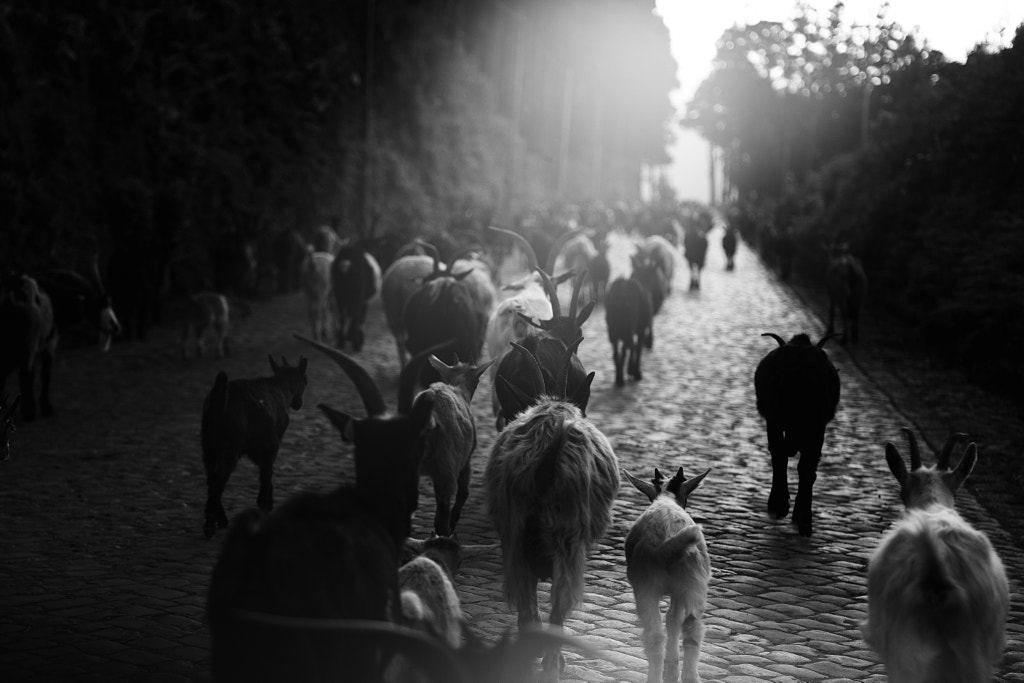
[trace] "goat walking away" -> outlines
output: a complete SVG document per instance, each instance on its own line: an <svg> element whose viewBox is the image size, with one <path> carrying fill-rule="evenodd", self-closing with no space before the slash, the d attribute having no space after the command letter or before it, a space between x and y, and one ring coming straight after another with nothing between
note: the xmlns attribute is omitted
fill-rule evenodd
<svg viewBox="0 0 1024 683"><path fill-rule="evenodd" d="M204 341L208 329L212 334L218 359L229 354L228 336L230 329L230 306L227 297L220 293L209 291L202 291L191 296L188 301L181 336L181 346L182 358L188 358L188 345L190 339L194 339L197 358L204 354Z"/></svg>
<svg viewBox="0 0 1024 683"><path fill-rule="evenodd" d="M489 516L496 529L503 549L504 592L507 603L517 611L520 634L540 622L536 589L540 580L551 580L551 608L549 623L559 628L583 598L586 554L604 535L610 523L611 508L620 484L617 459L607 438L584 417L585 406L576 405L565 397L566 380L573 356L572 349L564 349L563 367L553 385L561 390L546 388L538 365L533 372L534 396L528 396L499 373L499 378L520 403L533 403L512 420L496 438L485 472ZM559 647L551 647L543 657L544 680L557 681L564 662ZM525 350L517 349L516 354L527 354Z"/></svg>
<svg viewBox="0 0 1024 683"><path fill-rule="evenodd" d="M691 291L700 289L701 274L705 264L708 242L706 235L700 228L689 227L685 230L684 241L684 250L690 273L690 283L689 287Z"/></svg>
<svg viewBox="0 0 1024 683"><path fill-rule="evenodd" d="M826 284L829 297L829 319L827 331L830 334L835 332L835 319L837 310L842 321L843 329L842 343L858 341L859 332L859 318L867 286L867 279L860 261L846 250L842 249L830 262L826 274Z"/></svg>
<svg viewBox="0 0 1024 683"><path fill-rule="evenodd" d="M451 367L433 355L428 358L431 365L440 376L441 380L432 384L419 395L431 397L434 406L429 424L422 437L423 454L420 463L420 473L431 478L435 496L434 532L439 536L448 536L454 531L469 493L469 485L472 472L471 459L477 445L476 425L471 410L471 402L480 378L493 361L488 362L478 367L456 361Z"/></svg>
<svg viewBox="0 0 1024 683"><path fill-rule="evenodd" d="M388 267L383 276L381 292L382 301L388 326L395 339L400 369L406 365L409 356L406 347L408 334L405 325L404 313L407 302L420 287L425 279L434 272L436 257L436 248L425 243L415 243L416 247L432 250L434 256L423 254L410 254L399 257Z"/></svg>
<svg viewBox="0 0 1024 683"><path fill-rule="evenodd" d="M629 279L617 278L608 288L605 300L606 320L609 340L612 346L615 369L615 386L621 387L625 385L624 368L634 380L642 380L641 365L641 347L653 348L653 309L651 301L651 288L655 286L657 274L655 267L641 262L633 255L633 272Z"/></svg>
<svg viewBox="0 0 1024 683"><path fill-rule="evenodd" d="M651 504L636 520L627 535L625 545L628 579L633 590L638 616L643 632L642 639L648 662L648 683L679 680L679 643L681 634L683 642L683 683L699 683L698 664L704 633L703 618L707 605L707 593L711 570L710 559L702 530L685 510L688 496L699 486L710 471L687 480L681 467L663 489L664 477L656 467L652 482L641 481L627 471L623 471L629 481L648 498ZM667 594L670 604L662 625L660 599Z"/></svg>
<svg viewBox="0 0 1024 683"><path fill-rule="evenodd" d="M298 366L292 367L282 356L282 365L276 364L272 356L267 356L274 376L261 378L229 380L223 371L217 374L213 387L204 401L201 431L202 450L207 483L207 495L203 531L207 538L213 537L216 528L228 527L228 519L222 504L222 494L229 478L244 454L259 468L259 491L256 504L266 514L273 508L273 467L285 432L289 423L288 409L299 410L303 404L303 394L307 384L307 360L301 356Z"/></svg>
<svg viewBox="0 0 1024 683"><path fill-rule="evenodd" d="M827 335L814 346L806 334L797 334L787 343L775 333L763 333L777 340L779 346L764 357L757 366L754 379L758 412L765 418L768 443L771 459L773 476L767 511L779 519L786 517L790 508L788 480L788 460L800 453L798 468L799 484L792 519L802 536L812 535L812 492L822 451L827 424L834 418L840 395L839 375L823 348L831 336Z"/></svg>
<svg viewBox="0 0 1024 683"><path fill-rule="evenodd" d="M385 622L389 633L400 620L398 574L402 547L411 530L411 516L418 504L418 439L430 417L433 405L428 396L413 402L413 381L426 357L422 354L412 359L400 378L398 411L390 414L375 380L355 360L336 349L299 337L336 361L355 386L368 414L362 420L323 404L319 406L339 432L343 441L354 443L355 480L328 492L305 492L292 497L267 517L253 511L238 518L229 532L211 579L208 607L214 680L329 680L379 681L390 657L375 639L340 638L332 624L322 620L352 619ZM265 625L290 621L314 623L312 629L272 629ZM255 611L260 617L248 618Z"/></svg>
<svg viewBox="0 0 1024 683"><path fill-rule="evenodd" d="M319 342L326 342L333 336L332 295L332 268L334 257L330 252L314 251L309 247L302 269L303 288L308 308L312 338Z"/></svg>
<svg viewBox="0 0 1024 683"><path fill-rule="evenodd" d="M1009 589L1005 568L986 535L970 526L954 509L955 494L972 471L978 457L975 443L968 444L956 468L950 471L950 459L955 445L967 436L955 433L948 438L934 467L923 467L914 432L905 429L910 445L911 467L909 472L895 444L886 443L886 461L898 482L906 511L882 539L870 559L867 578L868 618L861 626L864 639L883 661L891 683L953 683L989 681L1005 647L1005 632L1009 603Z"/></svg>
<svg viewBox="0 0 1024 683"><path fill-rule="evenodd" d="M5 388L7 377L17 369L19 376L19 388L21 396L21 413L24 420L31 421L36 418L37 406L34 390L36 372L40 377L40 387L38 407L44 417L52 416L53 408L50 399L51 373L58 339L51 299L38 285L34 279L24 274L18 274L6 278L0 285L0 393Z"/></svg>

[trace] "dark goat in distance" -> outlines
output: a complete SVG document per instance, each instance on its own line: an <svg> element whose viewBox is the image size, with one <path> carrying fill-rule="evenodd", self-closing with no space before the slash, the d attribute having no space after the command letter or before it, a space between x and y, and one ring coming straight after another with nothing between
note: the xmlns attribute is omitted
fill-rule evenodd
<svg viewBox="0 0 1024 683"><path fill-rule="evenodd" d="M609 247L607 234L602 234L595 239L594 244L598 254L591 260L589 269L592 289L592 300L599 303L604 301L610 277L610 266L607 253Z"/></svg>
<svg viewBox="0 0 1024 683"><path fill-rule="evenodd" d="M684 246L684 253L689 267L690 277L690 290L700 289L701 274L705 264L708 245L706 234L698 228L688 227L685 231L683 242Z"/></svg>
<svg viewBox="0 0 1024 683"><path fill-rule="evenodd" d="M738 237L737 230L731 226L726 226L722 240L722 244L726 257L726 271L733 271L735 268L735 256L738 244Z"/></svg>
<svg viewBox="0 0 1024 683"><path fill-rule="evenodd" d="M764 357L757 366L754 377L757 408L766 421L768 445L771 456L773 476L767 511L777 518L784 518L789 513L790 501L787 473L789 459L799 453L799 485L793 512L793 521L802 535L810 536L812 532L812 492L822 451L826 426L834 418L840 395L840 376L822 347L832 337L828 334L813 346L807 334L797 334L787 344L779 335L764 333L777 341L779 346Z"/></svg>
<svg viewBox="0 0 1024 683"><path fill-rule="evenodd" d="M52 368L57 342L57 333L51 301L48 295L41 290L34 279L22 273L6 277L0 285L0 393L4 389L7 377L17 369L19 376L19 388L21 396L21 415L27 421L35 420L38 407L44 417L53 415L53 409L50 400L50 388ZM38 406L35 398L34 388L37 371L40 377L40 388Z"/></svg>
<svg viewBox="0 0 1024 683"><path fill-rule="evenodd" d="M633 272L629 279L619 277L609 285L605 298L606 320L609 340L612 346L615 369L615 385L620 387L625 385L624 366L632 378L638 380L642 379L641 366L641 347L645 346L649 349L653 347L653 311L651 301L651 292L648 287L656 277L653 266L642 263L633 255Z"/></svg>
<svg viewBox="0 0 1024 683"><path fill-rule="evenodd" d="M242 456L247 456L259 469L260 486L257 501L259 509L265 513L273 509L273 467L289 420L288 409L300 410L307 381L307 360L301 357L297 367L290 366L282 356L282 365L277 365L272 356L268 356L273 376L250 379L229 380L225 372L218 372L213 387L204 401L201 430L201 438L207 485L207 495L203 531L207 538L212 537L216 529L228 526L228 519L222 503L222 495L227 482Z"/></svg>
<svg viewBox="0 0 1024 683"><path fill-rule="evenodd" d="M562 352L562 366L552 386L546 386L539 363L534 359L530 394L524 392L499 371L498 379L509 392L501 395L504 410L507 398L527 407L521 411L511 410L516 416L496 438L485 472L490 516L502 544L504 592L507 603L517 611L520 634L540 623L537 595L537 581L551 580L551 626L561 627L583 596L587 552L603 537L611 521L611 507L619 488L618 461L606 437L584 416L579 397L569 394L566 383L577 343ZM560 645L548 648L543 659L544 680L557 682L563 663ZM517 347L514 354L530 355L525 349ZM586 383L587 391L594 374L589 374Z"/></svg>
<svg viewBox="0 0 1024 683"><path fill-rule="evenodd" d="M381 291L381 297L388 326L395 339L400 370L408 362L407 339L407 332L405 320L405 307L408 301L434 271L437 254L436 248L426 242L414 241L401 249L399 253L383 275ZM432 253L411 253L415 250Z"/></svg>
<svg viewBox="0 0 1024 683"><path fill-rule="evenodd" d="M418 504L419 437L429 420L433 406L429 396L413 401L413 382L430 350L413 358L400 377L398 412L390 413L375 380L354 359L333 348L296 336L333 359L353 381L368 415L360 419L322 404L318 405L346 441L354 444L355 480L328 492L306 492L293 496L268 517L252 511L239 517L230 530L212 576L207 606L211 636L211 652L214 680L379 681L390 658L376 638L337 637L335 625L338 619L374 620L392 632L401 618L398 577L402 548L411 530L411 516Z"/></svg>
<svg viewBox="0 0 1024 683"><path fill-rule="evenodd" d="M838 310L843 326L841 342L856 342L859 335L859 319L867 284L866 276L859 260L844 250L831 259L826 274L826 284L829 297L829 318L827 330L829 334L835 332L835 318Z"/></svg>
<svg viewBox="0 0 1024 683"><path fill-rule="evenodd" d="M13 420L13 416L17 408L20 401L20 395L16 396L12 403L8 403L7 397L5 394L0 404L0 461L7 460L10 455L10 451L9 434L16 431Z"/></svg>
<svg viewBox="0 0 1024 683"><path fill-rule="evenodd" d="M331 265L331 287L337 311L337 347L343 350L348 341L355 352L360 352L366 340L363 330L368 308L368 303L380 290L382 277L379 265L370 253L363 247L357 244L348 244L338 249Z"/></svg>
<svg viewBox="0 0 1024 683"><path fill-rule="evenodd" d="M665 300L672 292L675 268L676 248L668 239L661 235L652 235L644 240L638 247L638 256L640 261L654 266L657 274L655 288L650 288L652 300L652 308L655 315L659 313Z"/></svg>
<svg viewBox="0 0 1024 683"><path fill-rule="evenodd" d="M58 332L65 332L75 325L83 324L91 330L99 331L99 348L104 352L110 349L113 337L121 333L121 325L112 305L111 298L103 284L99 272L98 261L94 258L91 264L90 278L69 269L51 269L40 272L35 278L40 287L50 298L53 306L54 322Z"/></svg>

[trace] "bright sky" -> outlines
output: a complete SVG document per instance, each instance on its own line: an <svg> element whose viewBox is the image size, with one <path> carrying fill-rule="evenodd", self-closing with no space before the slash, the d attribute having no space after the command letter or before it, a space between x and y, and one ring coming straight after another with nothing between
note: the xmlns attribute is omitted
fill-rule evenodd
<svg viewBox="0 0 1024 683"><path fill-rule="evenodd" d="M657 0L657 8L670 32L673 54L679 66L678 75L682 90L673 93L673 102L680 113L709 72L715 52L715 43L725 29L736 23L752 23L762 20L784 20L791 17L797 0L715 0L709 3L694 3L683 0ZM1024 22L1024 3L1019 0L971 0L969 4L920 0L889 0L887 18L914 32L932 48L942 51L949 60L962 61L978 42L1009 45L1018 24ZM668 172L670 181L681 199L709 200L708 146L696 133L675 128L676 144L669 150L674 161ZM845 0L844 16L848 22L873 25L882 1L878 0ZM833 0L810 0L809 5L825 13L835 4ZM1003 28L1002 40L998 35Z"/></svg>

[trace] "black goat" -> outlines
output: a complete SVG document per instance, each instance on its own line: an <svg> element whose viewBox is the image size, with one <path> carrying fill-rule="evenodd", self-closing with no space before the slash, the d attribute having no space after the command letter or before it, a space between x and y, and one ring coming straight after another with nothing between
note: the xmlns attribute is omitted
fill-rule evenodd
<svg viewBox="0 0 1024 683"><path fill-rule="evenodd" d="M591 299L596 302L603 302L604 300L610 276L610 266L607 255L608 246L608 237L606 233L595 238L594 243L597 253L591 261L589 266L592 291Z"/></svg>
<svg viewBox="0 0 1024 683"><path fill-rule="evenodd" d="M472 286L464 280L473 271L469 270L454 274L441 269L435 256L433 273L427 277L421 287L414 292L405 305L404 316L407 349L413 355L454 336L455 344L447 347L445 352L437 356L449 366L459 359L475 365L480 357L487 327L487 313L480 309ZM425 386L440 380L440 375L432 368L424 367L421 381Z"/></svg>
<svg viewBox="0 0 1024 683"><path fill-rule="evenodd" d="M37 274L35 278L40 287L49 297L52 303L55 325L58 331L66 334L72 326L83 324L91 330L99 330L99 346L102 351L108 351L111 346L112 338L121 332L121 325L113 309L111 298L103 284L100 274L97 260L93 259L89 278L69 269L55 269L45 270Z"/></svg>
<svg viewBox="0 0 1024 683"><path fill-rule="evenodd" d="M207 483L207 495L203 531L207 538L211 538L217 527L224 528L229 524L222 502L222 495L227 482L241 457L245 454L259 469L260 490L256 501L261 511L268 512L273 508L273 467L285 431L289 423L288 409L300 410L306 383L307 360L301 357L297 367L291 367L283 357L281 367L268 355L273 376L268 378L241 379L229 381L224 371L218 373L213 387L204 401L201 431L202 450Z"/></svg>
<svg viewBox="0 0 1024 683"><path fill-rule="evenodd" d="M827 333L835 332L834 323L837 309L842 320L843 330L842 343L858 341L859 319L867 284L866 276L859 260L854 256L844 250L831 259L826 274L826 284L829 297L829 317Z"/></svg>
<svg viewBox="0 0 1024 683"><path fill-rule="evenodd" d="M773 479L767 510L777 518L783 518L789 513L790 501L787 477L788 459L799 453L799 486L792 519L803 536L810 536L812 532L811 506L813 485L822 451L826 426L834 418L840 395L840 376L822 347L832 337L828 334L813 346L807 334L797 334L786 344L780 336L770 333L763 333L777 340L779 346L761 359L754 376L757 408L766 421L768 444L772 462Z"/></svg>
<svg viewBox="0 0 1024 683"><path fill-rule="evenodd" d="M642 379L641 366L641 346L646 345L648 349L653 348L653 313L650 290L644 285L655 277L653 266L641 264L634 255L633 262L633 273L629 279L620 277L611 283L605 297L606 320L609 340L612 346L615 369L615 386L624 386L624 365L628 356L627 371L632 378L638 380Z"/></svg>
<svg viewBox="0 0 1024 683"><path fill-rule="evenodd" d="M400 618L399 569L402 547L411 530L411 516L418 504L418 441L434 407L427 396L413 402L413 381L428 353L415 356L401 373L398 412L391 415L373 378L356 361L337 350L299 337L335 360L356 386L368 414L363 420L321 404L320 408L340 433L343 441L354 443L355 480L327 493L305 492L289 499L268 518L254 511L241 515L232 526L212 575L207 606L214 680L379 681L391 655L385 655L377 638L338 637L334 629L338 619L376 620L390 633ZM312 629L301 628L303 622L316 624ZM284 628L267 628L268 624L284 624Z"/></svg>
<svg viewBox="0 0 1024 683"><path fill-rule="evenodd" d="M735 269L735 256L738 244L737 230L729 225L725 230L722 240L722 244L726 257L726 271L732 271Z"/></svg>
<svg viewBox="0 0 1024 683"><path fill-rule="evenodd" d="M684 247L685 257L688 263L690 276L690 290L700 289L701 272L704 266L708 247L708 241L704 232L698 228L690 227L685 230L684 241Z"/></svg>
<svg viewBox="0 0 1024 683"><path fill-rule="evenodd" d="M513 351L502 358L496 377L497 393L500 406L500 414L507 424L532 405L543 395L557 396L576 406L585 418L590 396L590 390L595 374L587 372L575 352L584 338L580 336L573 344L567 347L559 339L550 337L528 337L520 344L512 342Z"/></svg>
<svg viewBox="0 0 1024 683"><path fill-rule="evenodd" d="M365 340L363 329L369 302L381 289L382 276L380 267L374 258L368 251L358 244L349 244L338 249L331 266L331 275L332 289L337 311L337 348L344 349L346 341L351 343L352 349L356 352L361 351Z"/></svg>

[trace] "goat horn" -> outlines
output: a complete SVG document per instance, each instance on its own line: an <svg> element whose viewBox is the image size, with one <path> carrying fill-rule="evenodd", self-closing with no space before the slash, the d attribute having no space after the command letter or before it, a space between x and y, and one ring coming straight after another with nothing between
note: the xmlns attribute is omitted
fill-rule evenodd
<svg viewBox="0 0 1024 683"><path fill-rule="evenodd" d="M585 269L575 278L574 282L573 291L570 306L570 310L569 317L575 320L578 307L579 296L582 289L583 283L589 271Z"/></svg>
<svg viewBox="0 0 1024 683"><path fill-rule="evenodd" d="M911 470L912 471L919 469L922 465L920 452L917 440L912 430L904 427L900 429L906 434L908 439L910 452Z"/></svg>
<svg viewBox="0 0 1024 683"><path fill-rule="evenodd" d="M539 266L537 258L532 246L523 236L516 232L493 226L488 226L489 230L509 236L515 241L527 257L528 261L528 267L531 271Z"/></svg>
<svg viewBox="0 0 1024 683"><path fill-rule="evenodd" d="M553 282L547 272L537 266L534 270L538 273L541 279L545 293L547 294L552 306L553 318L557 318L561 316L561 309L557 291L557 287Z"/></svg>
<svg viewBox="0 0 1024 683"><path fill-rule="evenodd" d="M771 337L775 339L780 347L786 345L786 342L778 335L774 333L762 333L761 336L764 337Z"/></svg>
<svg viewBox="0 0 1024 683"><path fill-rule="evenodd" d="M548 273L553 273L556 260L562 248L569 240L579 235L584 234L582 230L572 229L563 233L555 242L550 249L547 270Z"/></svg>
<svg viewBox="0 0 1024 683"><path fill-rule="evenodd" d="M439 352L456 344L456 338L451 338L420 351L414 355L400 373L398 395L398 414L409 414L412 408L416 383L423 365L431 355Z"/></svg>
<svg viewBox="0 0 1024 683"><path fill-rule="evenodd" d="M836 332L832 332L825 335L816 345L818 349L822 349L827 342L833 338L838 337L842 337L844 333Z"/></svg>
<svg viewBox="0 0 1024 683"><path fill-rule="evenodd" d="M937 469L942 470L948 470L953 449L955 445L968 439L968 434L958 432L950 435L944 445L939 455L937 463Z"/></svg>
<svg viewBox="0 0 1024 683"><path fill-rule="evenodd" d="M450 680L459 683L467 683L472 680L464 665L460 662L452 649L439 645L432 637L408 627L384 621L336 618L302 617L287 616L247 610L231 609L229 614L232 619L259 624L276 629L334 633L367 645L382 646L391 652L403 654L416 664L416 669L434 673L433 680ZM578 641L573 647L582 647Z"/></svg>
<svg viewBox="0 0 1024 683"><path fill-rule="evenodd" d="M379 388L374 380L364 368L356 361L339 350L325 345L298 334L292 334L295 338L308 344L319 350L329 357L334 359L355 385L364 403L368 416L380 416L387 412L387 408Z"/></svg>

